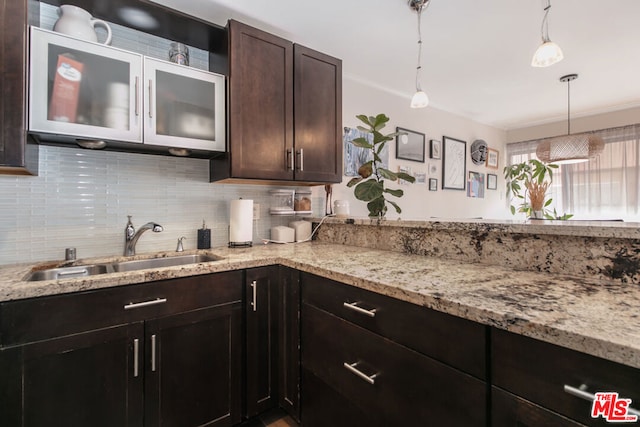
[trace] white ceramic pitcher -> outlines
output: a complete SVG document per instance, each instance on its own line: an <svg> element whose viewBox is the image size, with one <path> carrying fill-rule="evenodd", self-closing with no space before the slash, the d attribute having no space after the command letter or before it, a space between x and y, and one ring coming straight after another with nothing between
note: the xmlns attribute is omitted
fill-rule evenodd
<svg viewBox="0 0 640 427"><path fill-rule="evenodd" d="M94 28L97 25L105 28L107 32L107 39L102 43L107 45L111 44L112 32L108 23L102 20L94 19L89 12L79 7L72 5L61 5L58 12L60 17L56 22L53 29L54 31L73 36L87 41L97 42L97 35Z"/></svg>

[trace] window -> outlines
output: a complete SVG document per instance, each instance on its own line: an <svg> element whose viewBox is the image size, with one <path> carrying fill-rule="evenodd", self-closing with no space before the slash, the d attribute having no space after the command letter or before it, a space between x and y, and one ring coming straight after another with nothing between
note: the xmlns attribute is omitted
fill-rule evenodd
<svg viewBox="0 0 640 427"><path fill-rule="evenodd" d="M596 158L584 163L568 165L561 165L555 174L549 195L554 199L551 207L555 207L558 213L573 213L575 219L592 219L605 220L622 219L626 221L640 221L640 124L597 131L605 143L604 151ZM538 140L507 144L507 164L514 164L536 157L535 152Z"/></svg>

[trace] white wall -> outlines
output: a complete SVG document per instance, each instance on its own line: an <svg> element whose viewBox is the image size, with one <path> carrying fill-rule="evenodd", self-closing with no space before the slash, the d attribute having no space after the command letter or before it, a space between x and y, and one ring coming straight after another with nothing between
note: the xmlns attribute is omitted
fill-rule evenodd
<svg viewBox="0 0 640 427"><path fill-rule="evenodd" d="M392 220L397 218L417 220L435 217L450 218L511 218L504 197L504 181L502 174L506 133L502 130L475 122L431 107L424 109L413 109L409 107L410 99L374 88L345 75L343 82L343 127L354 127L362 123L355 116L363 113L368 116L384 113L391 119L382 132L385 134L394 132L397 126L426 134L426 161L422 163L395 159L395 142L389 142L390 160L390 169L396 171L399 165L411 167L413 171L427 172L427 178L438 178L438 191L434 192L428 190L428 185L419 185L415 184L400 186L395 183L388 183L387 188L402 188L406 194L400 199L389 196L391 200L397 200L402 210L402 215L397 215L391 206L387 217ZM429 139L442 140L443 135L462 140L467 141L467 171L476 171L484 174L491 173L498 175L498 190L486 190L484 199L466 197L466 191L442 190L442 160L429 160ZM497 149L500 153L498 169L489 169L483 165L477 166L473 164L469 155L471 143L477 139L484 139L490 148ZM365 203L356 199L353 194L353 188L347 188L346 183L352 178L344 176L342 184L333 186L333 200L341 199L349 200L351 215L365 217L369 214ZM429 174L429 165L434 165L438 168L435 174Z"/></svg>
<svg viewBox="0 0 640 427"><path fill-rule="evenodd" d="M581 117L571 117L571 133L577 133L604 129L640 123L640 107L635 107L604 113ZM567 135L567 122L565 118L564 120L511 130L507 131L507 142L510 143L563 135Z"/></svg>

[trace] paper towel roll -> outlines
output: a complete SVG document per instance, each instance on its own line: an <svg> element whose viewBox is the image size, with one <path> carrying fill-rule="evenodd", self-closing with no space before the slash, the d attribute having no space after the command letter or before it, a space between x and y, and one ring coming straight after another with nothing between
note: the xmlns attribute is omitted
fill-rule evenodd
<svg viewBox="0 0 640 427"><path fill-rule="evenodd" d="M235 244L244 244L249 245L253 239L252 235L253 227L253 200L237 199L239 200L232 200L230 208L230 220L229 239L230 245Z"/></svg>

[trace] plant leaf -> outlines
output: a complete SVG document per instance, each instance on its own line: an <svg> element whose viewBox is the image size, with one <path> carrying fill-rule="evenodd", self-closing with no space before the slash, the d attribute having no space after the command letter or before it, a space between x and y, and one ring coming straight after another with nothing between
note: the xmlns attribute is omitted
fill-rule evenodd
<svg viewBox="0 0 640 427"><path fill-rule="evenodd" d="M354 194L357 199L368 202L376 199L381 197L383 193L383 185L379 182L374 179L371 179L361 182L355 187Z"/></svg>
<svg viewBox="0 0 640 427"><path fill-rule="evenodd" d="M352 178L347 184L347 187L351 187L360 182L364 178L360 177L354 177L356 178Z"/></svg>
<svg viewBox="0 0 640 427"><path fill-rule="evenodd" d="M402 212L400 207L399 206L399 205L392 201L388 200L386 201L393 206L398 214L400 214Z"/></svg>
<svg viewBox="0 0 640 427"><path fill-rule="evenodd" d="M372 161L368 161L359 167L358 172L358 173L361 177L365 179L369 177L373 174L373 170L372 166L373 162Z"/></svg>
<svg viewBox="0 0 640 427"><path fill-rule="evenodd" d="M380 216L380 214L385 212L386 211L385 206L385 200L383 197L379 197L367 203L367 207L370 213L369 214L370 217L376 217Z"/></svg>
<svg viewBox="0 0 640 427"><path fill-rule="evenodd" d="M404 180L408 182L413 183L415 182L415 177L413 177L413 176L403 172L396 173L398 178Z"/></svg>
<svg viewBox="0 0 640 427"><path fill-rule="evenodd" d="M352 140L351 143L356 146L369 149L373 148L373 145L372 145L368 142L366 138L360 137Z"/></svg>
<svg viewBox="0 0 640 427"><path fill-rule="evenodd" d="M389 189L387 188L383 190L385 191L383 192L388 193L396 197L402 197L404 193L402 189ZM388 202L391 203L391 201Z"/></svg>
<svg viewBox="0 0 640 427"><path fill-rule="evenodd" d="M397 180L398 176L397 174L387 169L381 167L377 169L380 173L380 174L384 179L388 179L393 181Z"/></svg>

